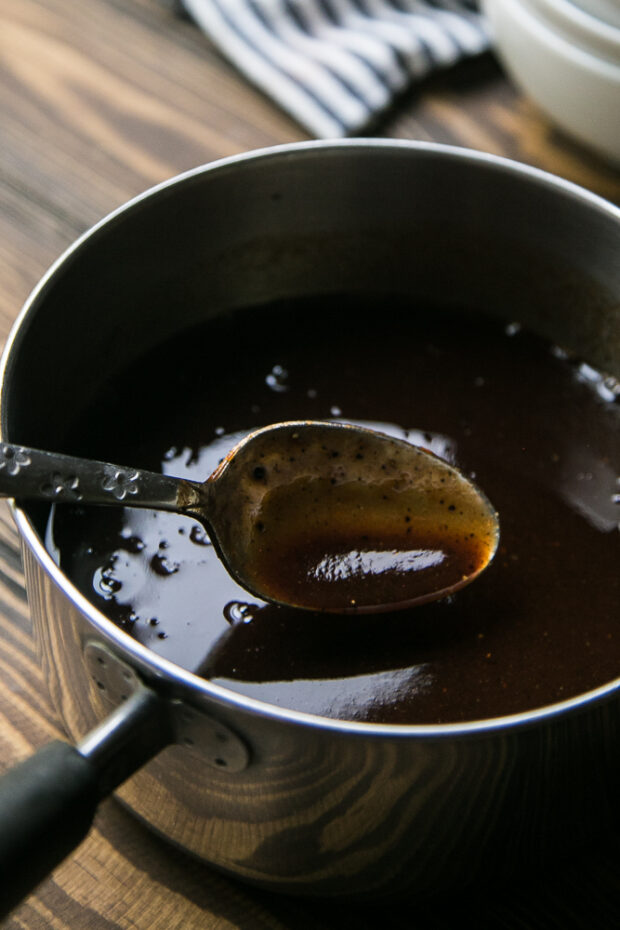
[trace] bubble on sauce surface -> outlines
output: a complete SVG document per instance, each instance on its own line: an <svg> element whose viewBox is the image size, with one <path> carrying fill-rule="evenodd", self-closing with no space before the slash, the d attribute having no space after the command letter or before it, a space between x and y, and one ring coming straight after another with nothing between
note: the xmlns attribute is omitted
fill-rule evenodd
<svg viewBox="0 0 620 930"><path fill-rule="evenodd" d="M248 623L252 622L256 610L260 609L258 605L254 605L240 601L230 601L224 606L223 611L224 616L228 623L232 625L243 623Z"/></svg>
<svg viewBox="0 0 620 930"><path fill-rule="evenodd" d="M280 393L285 392L289 390L288 379L288 371L282 366L278 364L275 364L265 378L265 382L271 390Z"/></svg>
<svg viewBox="0 0 620 930"><path fill-rule="evenodd" d="M162 554L157 553L153 556L150 563L152 570L158 575L162 577L167 577L178 572L180 568L180 562L174 560Z"/></svg>
<svg viewBox="0 0 620 930"><path fill-rule="evenodd" d="M205 528L199 524L194 524L190 530L189 539L195 544L201 546L211 546L212 544L208 534Z"/></svg>
<svg viewBox="0 0 620 930"><path fill-rule="evenodd" d="M126 551L134 554L142 552L145 548L146 544L139 536L123 533L121 534L123 541L123 547Z"/></svg>
<svg viewBox="0 0 620 930"><path fill-rule="evenodd" d="M106 600L111 600L115 595L119 593L122 587L121 581L114 577L113 566L107 566L96 571L93 580L93 588L95 592Z"/></svg>

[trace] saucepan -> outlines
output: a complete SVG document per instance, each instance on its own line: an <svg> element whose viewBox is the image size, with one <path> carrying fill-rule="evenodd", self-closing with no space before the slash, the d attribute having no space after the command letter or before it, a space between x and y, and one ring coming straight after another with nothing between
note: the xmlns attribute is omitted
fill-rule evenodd
<svg viewBox="0 0 620 930"><path fill-rule="evenodd" d="M618 819L620 772L620 680L604 682L595 691L524 713L456 724L393 725L330 719L269 705L199 677L144 647L91 604L60 570L45 544L49 505L17 502L13 510L21 538L28 596L47 685L70 742L50 746L5 782L0 843L5 869L5 909L31 888L87 831L98 799L113 790L127 808L172 843L237 878L285 893L330 896L433 895L480 879L500 881L526 864L536 868L600 835ZM598 197L540 171L490 155L430 144L381 139L292 144L229 158L183 174L145 193L100 222L58 260L27 302L9 338L2 365L1 439L51 450L109 377L147 349L232 307L259 308L270 300L321 293L396 294L478 308L508 321L518 320L617 377L620 370L620 211Z"/></svg>

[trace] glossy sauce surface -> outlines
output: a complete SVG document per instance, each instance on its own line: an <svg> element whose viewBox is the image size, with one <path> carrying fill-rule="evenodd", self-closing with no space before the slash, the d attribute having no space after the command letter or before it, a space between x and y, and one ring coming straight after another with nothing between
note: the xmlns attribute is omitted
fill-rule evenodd
<svg viewBox="0 0 620 930"><path fill-rule="evenodd" d="M472 585L441 601L389 614L339 617L277 608L252 599L232 581L218 560L203 527L188 518L150 512L59 507L50 522L49 545L78 587L117 623L155 651L231 689L277 705L340 718L401 723L457 722L517 712L575 695L615 678L620 672L620 407L618 383L513 324L508 326L477 317L413 306L405 301L366 301L325 297L231 312L155 352L116 381L65 442L62 450L204 480L234 444L253 428L280 420L337 418L378 428L435 452L470 474L498 508L502 531L500 547L492 565ZM352 569L348 594L353 597L356 568Z"/></svg>

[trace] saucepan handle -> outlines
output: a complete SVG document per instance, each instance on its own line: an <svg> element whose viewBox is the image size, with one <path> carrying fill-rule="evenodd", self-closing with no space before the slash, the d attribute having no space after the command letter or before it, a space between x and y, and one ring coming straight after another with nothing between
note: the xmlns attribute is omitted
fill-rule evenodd
<svg viewBox="0 0 620 930"><path fill-rule="evenodd" d="M102 795L99 785L99 774L95 767L71 745L57 741L48 745L4 776L0 783L0 916L4 917L20 901L74 849L87 834Z"/></svg>
<svg viewBox="0 0 620 930"><path fill-rule="evenodd" d="M164 702L151 689L144 687L134 694L76 747L60 741L51 743L0 778L0 918L4 917L46 877L84 839L90 828L99 802L171 740L171 736Z"/></svg>

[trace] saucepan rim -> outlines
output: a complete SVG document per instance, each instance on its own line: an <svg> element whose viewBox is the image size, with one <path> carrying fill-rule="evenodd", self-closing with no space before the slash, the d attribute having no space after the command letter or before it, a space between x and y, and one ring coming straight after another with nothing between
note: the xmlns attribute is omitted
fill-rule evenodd
<svg viewBox="0 0 620 930"><path fill-rule="evenodd" d="M341 720L279 707L238 693L204 679L150 650L117 626L80 593L54 561L25 511L12 501L12 513L21 537L45 572L76 609L87 618L97 634L131 660L149 682L165 681L177 691L181 689L188 694L237 709L287 723L363 737L444 739L488 734L517 727L532 726L612 697L620 688L620 677L575 697L520 713L459 723L433 724L386 724ZM403 140L355 138L321 141L296 142L258 149L222 158L186 171L148 189L111 212L84 233L58 257L30 294L12 327L0 361L0 395L10 373L10 360L18 335L37 306L55 275L82 246L143 202L203 174L232 168L245 162L280 158L314 150L345 149L375 150L400 149L487 166L493 170L519 175L531 183L551 188L583 202L605 214L620 224L620 209L601 197L571 182L534 167L504 157L465 148L437 143ZM3 431L4 396L1 413L0 435Z"/></svg>

